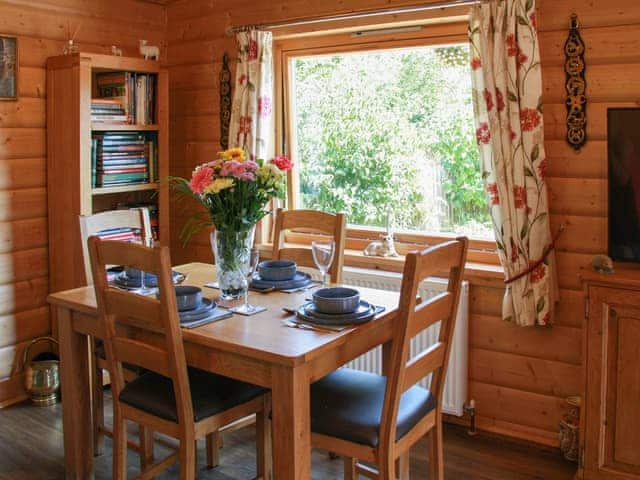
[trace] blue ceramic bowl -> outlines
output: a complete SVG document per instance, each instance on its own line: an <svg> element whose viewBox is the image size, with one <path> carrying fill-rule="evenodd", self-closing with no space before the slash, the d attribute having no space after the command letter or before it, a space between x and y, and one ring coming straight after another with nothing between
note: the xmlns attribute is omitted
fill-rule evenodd
<svg viewBox="0 0 640 480"><path fill-rule="evenodd" d="M327 314L345 314L355 312L360 303L360 294L356 289L338 287L320 289L313 293L313 300L315 308L319 312Z"/></svg>
<svg viewBox="0 0 640 480"><path fill-rule="evenodd" d="M285 281L293 279L297 270L297 266L295 262L288 260L271 260L262 262L258 266L258 272L261 280L272 281Z"/></svg>
<svg viewBox="0 0 640 480"><path fill-rule="evenodd" d="M200 306L202 302L202 291L199 287L186 285L184 286L175 286L177 307L180 312L193 310Z"/></svg>

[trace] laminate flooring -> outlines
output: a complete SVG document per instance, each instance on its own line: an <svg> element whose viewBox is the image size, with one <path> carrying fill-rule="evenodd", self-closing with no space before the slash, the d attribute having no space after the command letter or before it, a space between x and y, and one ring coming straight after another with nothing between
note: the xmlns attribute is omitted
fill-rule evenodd
<svg viewBox="0 0 640 480"><path fill-rule="evenodd" d="M571 480L575 472L575 465L564 460L557 452L481 434L470 438L462 427L447 424L445 428L445 479L450 480ZM56 480L64 478L62 422L62 410L60 404L50 407L34 407L26 403L0 410L0 480ZM206 469L204 455L204 443L200 441L198 479L214 480L253 479L255 475L255 452L254 429L249 427L225 435L220 464L216 469ZM313 480L342 479L342 461L330 459L326 452L314 450L312 457ZM427 442L423 439L411 451L411 480L428 480L427 465ZM106 439L105 454L95 458L95 480L111 479L111 441ZM155 447L156 460L165 455L176 442L163 436ZM130 479L138 472L138 456L133 452L129 452L128 462ZM178 478L177 464L156 478L160 480ZM110 409L110 393L106 392L107 416ZM130 434L135 438L136 426L130 425Z"/></svg>

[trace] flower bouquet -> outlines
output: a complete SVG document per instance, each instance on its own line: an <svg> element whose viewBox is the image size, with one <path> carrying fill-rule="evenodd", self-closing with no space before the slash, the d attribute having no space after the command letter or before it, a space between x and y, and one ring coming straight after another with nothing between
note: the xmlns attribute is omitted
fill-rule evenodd
<svg viewBox="0 0 640 480"><path fill-rule="evenodd" d="M173 177L169 179L173 188L183 197L193 198L205 208L205 212L196 212L188 219L179 236L186 242L200 229L213 225L215 229L211 236L211 241L216 263L218 281L223 299L239 298L247 287L245 274L253 241L256 223L267 214L266 206L272 198L284 198L286 182L285 175L293 166L288 157L280 156L266 162L260 159L254 161L247 158L245 151L241 148L235 148L218 153L218 159L197 166L189 180L179 177Z"/></svg>

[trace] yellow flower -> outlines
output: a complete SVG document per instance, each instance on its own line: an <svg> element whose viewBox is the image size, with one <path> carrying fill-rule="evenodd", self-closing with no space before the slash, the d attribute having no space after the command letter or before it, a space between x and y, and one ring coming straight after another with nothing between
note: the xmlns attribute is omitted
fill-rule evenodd
<svg viewBox="0 0 640 480"><path fill-rule="evenodd" d="M276 182L282 179L283 173L273 164L267 163L269 164L265 164L257 170L257 175L262 181L267 182L270 180Z"/></svg>
<svg viewBox="0 0 640 480"><path fill-rule="evenodd" d="M220 178L216 179L204 189L204 194L216 194L223 190L234 186L234 181L230 178Z"/></svg>
<svg viewBox="0 0 640 480"><path fill-rule="evenodd" d="M219 152L219 157L226 161L231 160L235 160L243 163L246 159L246 153L243 148L237 147L239 148L234 148Z"/></svg>

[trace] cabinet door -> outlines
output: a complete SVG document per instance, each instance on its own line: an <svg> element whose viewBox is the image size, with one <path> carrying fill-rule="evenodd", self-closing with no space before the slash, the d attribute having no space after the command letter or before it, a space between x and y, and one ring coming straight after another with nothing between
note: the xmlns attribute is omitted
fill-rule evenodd
<svg viewBox="0 0 640 480"><path fill-rule="evenodd" d="M640 292L599 288L595 288L590 303L592 308L588 328L587 391L585 451L585 477L596 479L640 479Z"/></svg>

